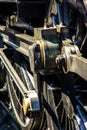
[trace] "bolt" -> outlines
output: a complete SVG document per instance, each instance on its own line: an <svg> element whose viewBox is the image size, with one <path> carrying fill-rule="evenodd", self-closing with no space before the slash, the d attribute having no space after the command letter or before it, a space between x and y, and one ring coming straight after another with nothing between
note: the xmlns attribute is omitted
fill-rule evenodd
<svg viewBox="0 0 87 130"><path fill-rule="evenodd" d="M35 63L36 66L40 66L41 64L40 60L36 60Z"/></svg>
<svg viewBox="0 0 87 130"><path fill-rule="evenodd" d="M25 97L28 98L29 97L27 93L25 93Z"/></svg>
<svg viewBox="0 0 87 130"><path fill-rule="evenodd" d="M65 54L61 55L59 55L56 59L56 63L58 64L62 64L63 62L61 61L65 61Z"/></svg>
<svg viewBox="0 0 87 130"><path fill-rule="evenodd" d="M75 47L72 47L71 50L71 54L76 54L76 52Z"/></svg>
<svg viewBox="0 0 87 130"><path fill-rule="evenodd" d="M35 52L39 52L40 51L40 47L38 43L35 47Z"/></svg>

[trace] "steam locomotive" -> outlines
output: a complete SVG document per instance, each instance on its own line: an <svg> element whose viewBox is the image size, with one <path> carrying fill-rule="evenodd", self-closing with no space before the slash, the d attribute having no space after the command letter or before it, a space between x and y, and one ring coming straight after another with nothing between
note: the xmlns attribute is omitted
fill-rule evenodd
<svg viewBox="0 0 87 130"><path fill-rule="evenodd" d="M0 0L0 99L12 114L13 118L20 128L20 130L86 130L87 128L87 72L87 0Z"/></svg>

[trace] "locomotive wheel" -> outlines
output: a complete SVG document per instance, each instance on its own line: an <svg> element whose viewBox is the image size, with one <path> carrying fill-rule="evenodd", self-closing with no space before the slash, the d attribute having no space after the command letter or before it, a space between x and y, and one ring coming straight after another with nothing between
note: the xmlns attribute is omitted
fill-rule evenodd
<svg viewBox="0 0 87 130"><path fill-rule="evenodd" d="M22 130L35 130L39 129L38 130L42 127L43 123L42 123L44 119L44 115L42 111L41 113L38 117L30 118L24 115L23 106L23 98L20 92L17 87L12 78L9 74L7 74L7 78L8 90L11 103L13 114L15 119L18 123ZM32 75L29 71L27 64L23 62L24 63L20 62L22 63L12 63L15 65L13 65L18 74L23 82L26 86L27 90L34 90L34 79Z"/></svg>
<svg viewBox="0 0 87 130"><path fill-rule="evenodd" d="M70 73L68 74L63 74L57 77L57 75L49 76L45 76L44 83L43 91L44 95L44 106L46 114L47 124L47 128L49 128L49 130L86 130L87 128L87 103L86 99L87 95L87 90L86 85L87 85L86 81L85 81L78 76ZM60 81L57 80L60 79ZM70 82L67 82L68 81Z"/></svg>
<svg viewBox="0 0 87 130"><path fill-rule="evenodd" d="M44 82L43 92L44 94L44 106L46 114L47 122L47 128L49 128L49 130L80 130L79 126L79 122L78 121L79 117L75 110L74 104L76 107L77 105L76 100L73 99L75 99L74 95L74 91L73 93L72 91L74 88L73 87L73 81L71 75L72 74L68 75L65 76L65 75L62 76L60 75L60 78L58 78L59 76L56 75L50 76L45 77ZM70 82L71 80L70 84L68 83L67 82L67 78ZM69 91L68 92L72 95L69 95L67 94L67 90ZM68 86L66 89L65 87L68 85ZM68 89L68 88L70 87L70 89ZM59 80L57 79L61 79ZM69 90L71 90L70 92ZM70 93L72 92L72 94Z"/></svg>
<svg viewBox="0 0 87 130"><path fill-rule="evenodd" d="M64 75L61 77L62 81L61 84L62 82L61 96L60 100L57 106L57 110L58 114L61 127L61 129L66 130L86 130L87 128L87 123L86 125L87 119L87 103L86 98L87 96L86 91L87 93L86 86L87 83L79 77L77 81L74 82L74 79L73 74L69 74L71 73ZM76 85L76 82L80 83L78 84L80 85ZM85 85L81 85L83 84L85 83Z"/></svg>
<svg viewBox="0 0 87 130"><path fill-rule="evenodd" d="M9 99L11 106L11 110L16 121L19 125L21 129L22 130L49 130L47 129L54 130L58 130L60 126L58 119L57 111L56 110L56 106L54 98L54 91L55 90L51 89L51 83L53 82L54 87L58 82L56 84L56 80L54 80L53 76L47 76L49 77L48 79L46 75L45 78L41 78L41 86L39 87L43 86L43 93L42 91L42 87L40 92L42 96L41 97L41 101L43 105L43 109L41 113L41 115L39 115L39 117L30 118L24 115L22 100L23 98L14 81L9 73L7 71L7 75L6 77L7 81L8 89L10 100ZM16 71L23 82L28 90L30 90L34 89L34 79L30 70L28 66L28 62L27 62L26 58L22 57L20 59L20 54L14 51L14 55L12 51L10 53L10 60ZM13 56L13 60L11 56L11 54ZM44 100L43 99L43 94L44 96ZM8 54L7 56L9 57ZM44 79L44 84L43 82ZM43 104L43 100L44 102ZM52 111L52 115L51 113ZM22 58L22 61L21 59Z"/></svg>

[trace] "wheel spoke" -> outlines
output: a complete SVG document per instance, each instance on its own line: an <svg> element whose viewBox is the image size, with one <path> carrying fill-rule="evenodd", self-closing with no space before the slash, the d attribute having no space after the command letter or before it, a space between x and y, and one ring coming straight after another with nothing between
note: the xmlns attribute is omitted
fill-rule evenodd
<svg viewBox="0 0 87 130"><path fill-rule="evenodd" d="M57 110L59 108L62 102L62 100L61 98L56 108Z"/></svg>
<svg viewBox="0 0 87 130"><path fill-rule="evenodd" d="M66 114L65 116L65 130L69 129L68 128L67 116Z"/></svg>
<svg viewBox="0 0 87 130"><path fill-rule="evenodd" d="M71 129L74 130L74 124L72 120L71 123Z"/></svg>
<svg viewBox="0 0 87 130"><path fill-rule="evenodd" d="M68 119L69 129L69 130L73 130L71 128L71 123L70 119Z"/></svg>
<svg viewBox="0 0 87 130"><path fill-rule="evenodd" d="M63 107L61 118L61 124L63 121L64 113L64 109Z"/></svg>

